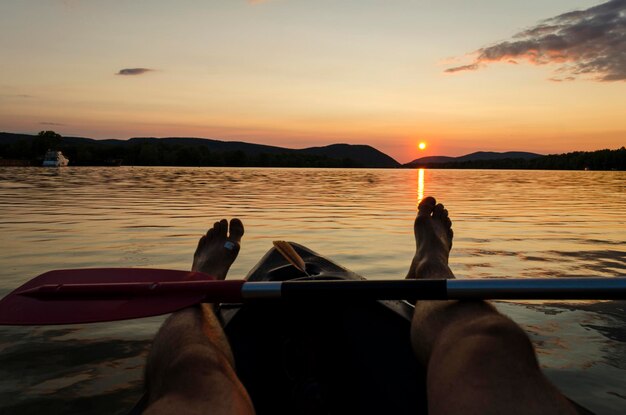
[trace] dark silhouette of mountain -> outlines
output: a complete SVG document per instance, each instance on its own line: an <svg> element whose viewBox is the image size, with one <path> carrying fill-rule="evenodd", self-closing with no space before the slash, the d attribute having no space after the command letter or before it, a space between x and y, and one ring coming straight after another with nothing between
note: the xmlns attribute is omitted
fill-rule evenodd
<svg viewBox="0 0 626 415"><path fill-rule="evenodd" d="M139 144L156 144L161 143L165 144L191 146L201 146L205 147L211 151L218 152L223 152L242 151L248 155L271 154L279 154L295 150L280 147L235 141L224 141L212 139L185 137L166 137L162 138L148 137L136 137L124 141L120 140L116 140L128 145Z"/></svg>
<svg viewBox="0 0 626 415"><path fill-rule="evenodd" d="M429 157L424 157L417 159L405 164L405 166L424 165L434 164L441 163L452 162L457 158L446 156L427 156Z"/></svg>
<svg viewBox="0 0 626 415"><path fill-rule="evenodd" d="M400 165L396 160L376 149L368 145L335 144L327 146L307 148L295 151L302 153L344 159L352 159L360 162L367 166L374 167L399 167Z"/></svg>
<svg viewBox="0 0 626 415"><path fill-rule="evenodd" d="M98 140L82 137L61 137L52 131L43 131L37 135L0 133L0 166L41 165L44 153L50 148L61 150L70 160L70 165L105 165L172 166L296 167L400 167L394 159L370 146L341 144L301 149L293 149L241 142L194 138L162 138L142 137L125 140L110 139ZM533 169L556 170L626 170L626 147L613 150L606 149L588 152L575 152L542 156L538 154L525 152L478 152L459 157L434 156L421 158L401 166L411 168L420 167L463 169Z"/></svg>
<svg viewBox="0 0 626 415"><path fill-rule="evenodd" d="M82 137L62 137L60 148L68 157L71 165L88 165L105 164L106 160L123 159L123 163L129 165L174 165L239 166L346 167L368 167L377 168L400 167L399 163L391 157L368 145L335 144L329 146L294 149L235 141L225 141L210 139L187 137L168 137L164 138L146 137L137 137L126 140L110 139L98 140ZM32 153L37 136L33 135L5 133L0 132L0 146L7 147L0 156L7 158L26 158L35 159L41 155Z"/></svg>
<svg viewBox="0 0 626 415"><path fill-rule="evenodd" d="M0 143L3 144L13 144L21 140L32 141L35 137L34 135L22 134L10 133L0 132Z"/></svg>
<svg viewBox="0 0 626 415"><path fill-rule="evenodd" d="M526 152L513 151L505 152L486 152L480 151L456 158L457 161L470 161L491 160L514 159L531 159L543 156L541 154Z"/></svg>
<svg viewBox="0 0 626 415"><path fill-rule="evenodd" d="M528 160L541 157L543 155L527 152L517 152L513 151L507 152L488 152L480 151L458 157L438 156L434 156L419 158L403 165L406 167L427 166L433 166L437 164L447 164L472 161L488 161L492 160L519 159Z"/></svg>
<svg viewBox="0 0 626 415"><path fill-rule="evenodd" d="M614 150L606 149L587 152L580 151L561 154L553 154L544 156L532 155L533 153L520 153L530 157L524 158L513 158L512 154L521 154L517 152L500 154L506 158L488 159L479 157L491 157L482 155L477 158L475 153L464 157L472 156L461 161L454 157L452 161L445 161L437 163L422 163L419 159L403 167L423 167L459 169L509 169L550 170L617 170L622 171L626 170L626 148L622 147Z"/></svg>

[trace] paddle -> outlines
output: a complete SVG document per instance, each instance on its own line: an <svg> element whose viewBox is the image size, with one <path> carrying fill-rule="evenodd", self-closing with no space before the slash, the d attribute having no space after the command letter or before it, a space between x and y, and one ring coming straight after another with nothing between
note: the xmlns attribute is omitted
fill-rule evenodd
<svg viewBox="0 0 626 415"><path fill-rule="evenodd" d="M219 281L205 274L194 272L156 269L121 268L59 270L46 272L24 284L0 301L0 325L37 325L85 323L139 318L169 313L203 302L241 302L273 299L330 301L334 300L349 301L405 299L419 300L474 299L626 299L626 278L496 279L464 280L378 280L372 281L326 280L270 282L248 282L244 280Z"/></svg>

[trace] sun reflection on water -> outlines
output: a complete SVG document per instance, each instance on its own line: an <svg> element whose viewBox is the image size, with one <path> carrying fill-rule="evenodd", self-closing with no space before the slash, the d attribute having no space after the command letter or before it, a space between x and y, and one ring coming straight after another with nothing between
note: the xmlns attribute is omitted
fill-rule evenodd
<svg viewBox="0 0 626 415"><path fill-rule="evenodd" d="M419 170L418 168L418 185L417 200L417 204L419 204L423 198L424 196L424 168L420 168Z"/></svg>

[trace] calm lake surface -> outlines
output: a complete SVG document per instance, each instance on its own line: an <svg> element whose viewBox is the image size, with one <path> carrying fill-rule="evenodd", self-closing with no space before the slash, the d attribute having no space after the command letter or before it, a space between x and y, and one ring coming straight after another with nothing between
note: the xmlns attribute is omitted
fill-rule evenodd
<svg viewBox="0 0 626 415"><path fill-rule="evenodd" d="M608 278L626 274L626 172L584 172L455 170L261 169L175 168L68 168L0 168L0 298L39 273L54 269L89 267L149 267L189 269L198 237L218 218L241 217L246 227L241 253L228 276L242 278L270 247L273 239L297 241L370 279L403 278L414 252L412 225L419 198L433 194L449 208L455 234L450 266L459 278L591 277ZM141 375L150 340L165 317L159 317L113 323L47 327L0 327L0 413L115 413L124 414L141 395ZM626 413L626 302L517 302L498 302L497 307L529 332L547 376L572 399L598 413Z"/></svg>

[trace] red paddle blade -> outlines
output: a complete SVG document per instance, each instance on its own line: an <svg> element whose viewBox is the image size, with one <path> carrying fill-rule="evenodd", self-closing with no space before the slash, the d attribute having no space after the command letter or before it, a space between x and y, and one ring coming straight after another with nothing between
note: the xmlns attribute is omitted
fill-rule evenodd
<svg viewBox="0 0 626 415"><path fill-rule="evenodd" d="M144 295L132 293L101 297L95 296L77 297L49 300L19 294L19 293L42 285L99 283L164 282L214 279L208 275L196 272L156 269L116 268L102 268L98 269L79 269L50 271L34 278L0 300L0 325L42 325L88 323L146 317L170 313L201 302L206 296L206 292L195 292L185 291L169 295Z"/></svg>

